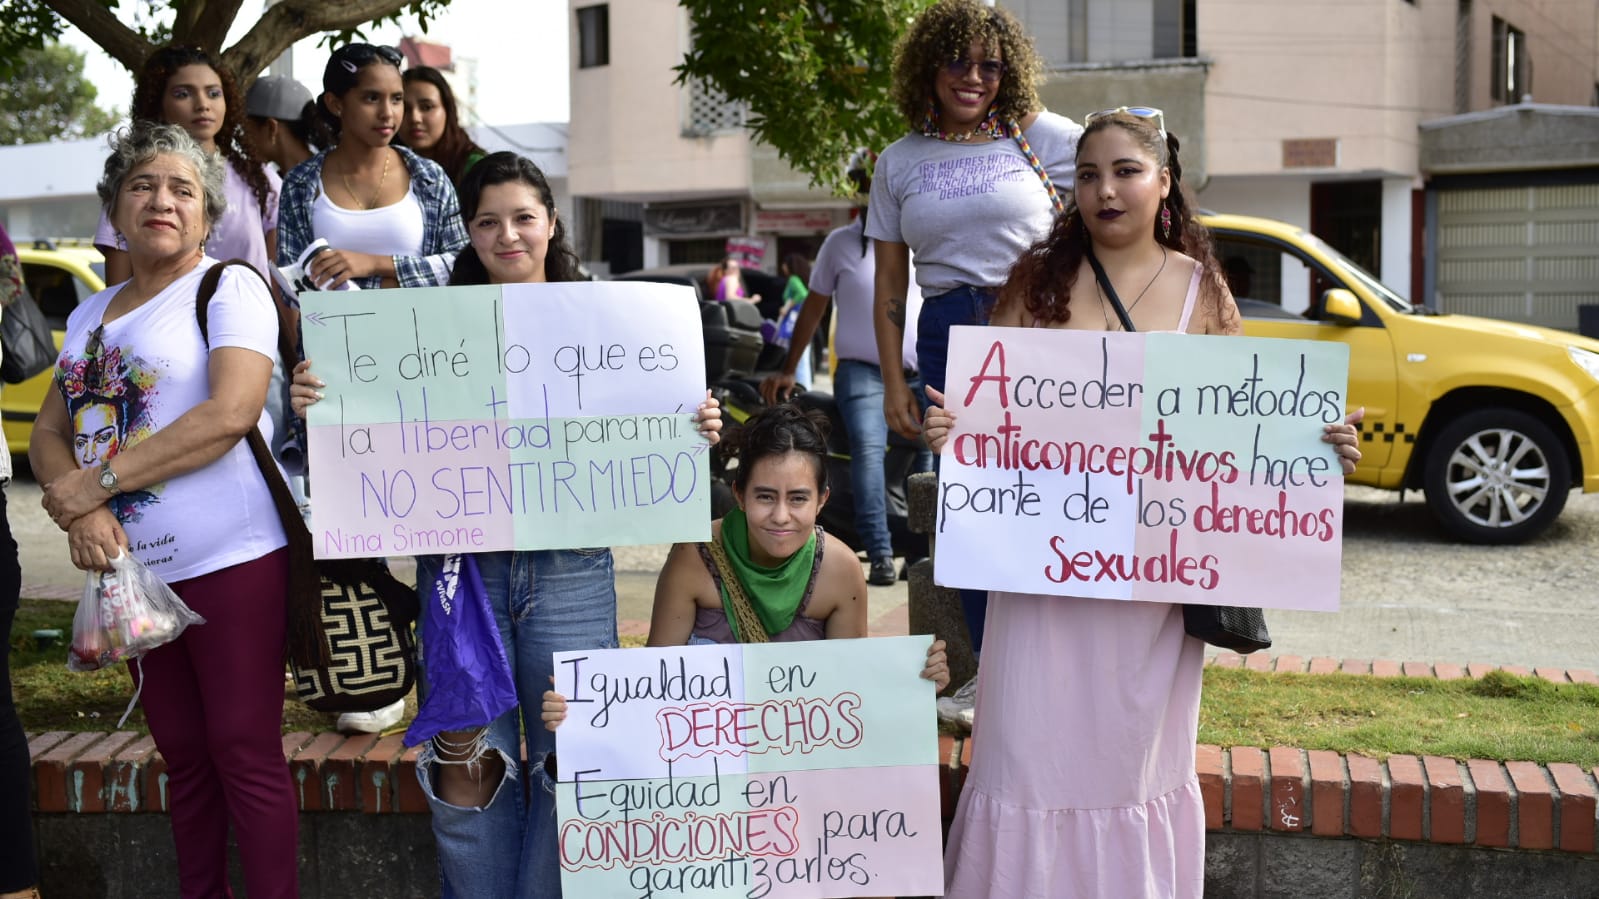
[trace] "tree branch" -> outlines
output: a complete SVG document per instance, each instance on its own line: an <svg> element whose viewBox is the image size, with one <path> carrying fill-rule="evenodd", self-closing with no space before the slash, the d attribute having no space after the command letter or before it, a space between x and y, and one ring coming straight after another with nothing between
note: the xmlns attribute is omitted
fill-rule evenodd
<svg viewBox="0 0 1599 899"><path fill-rule="evenodd" d="M189 30L185 30L176 22L173 31L175 39L201 46L214 51L220 51L230 28L242 6L242 0L190 0L190 5L195 11L190 14Z"/></svg>
<svg viewBox="0 0 1599 899"><path fill-rule="evenodd" d="M285 0L270 8L243 37L223 54L224 61L233 68L242 89L246 89L260 71L298 39L317 33L355 28L400 11L408 6L407 0Z"/></svg>
<svg viewBox="0 0 1599 899"><path fill-rule="evenodd" d="M148 41L124 24L105 6L95 0L46 0L46 4L63 18L78 28L94 43L132 72L138 72L152 49Z"/></svg>

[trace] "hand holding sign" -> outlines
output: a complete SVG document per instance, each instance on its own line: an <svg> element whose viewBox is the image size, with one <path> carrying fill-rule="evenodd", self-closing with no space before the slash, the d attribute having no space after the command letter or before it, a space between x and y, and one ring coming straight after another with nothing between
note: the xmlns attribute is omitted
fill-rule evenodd
<svg viewBox="0 0 1599 899"><path fill-rule="evenodd" d="M909 673L934 655L925 637L637 649L557 654L556 694L570 699L546 710L568 716L559 734L558 835L565 893L584 896L843 897L866 895L931 895L943 891L932 689Z"/></svg>
<svg viewBox="0 0 1599 899"><path fill-rule="evenodd" d="M937 581L952 586L1152 601L1331 610L1337 606L1343 471L1360 455L1343 414L1348 349L1339 344L1166 334L1087 333L1058 330L993 328L952 330L949 401L955 411L929 410L929 431L942 445Z"/></svg>
<svg viewBox="0 0 1599 899"><path fill-rule="evenodd" d="M319 486L312 527L319 557L578 547L703 539L708 530L709 478L701 432L719 429L719 409L705 396L701 331L691 292L670 285L558 283L306 295L306 355L318 360L317 372L302 371L292 392L295 408L309 415L310 455Z"/></svg>

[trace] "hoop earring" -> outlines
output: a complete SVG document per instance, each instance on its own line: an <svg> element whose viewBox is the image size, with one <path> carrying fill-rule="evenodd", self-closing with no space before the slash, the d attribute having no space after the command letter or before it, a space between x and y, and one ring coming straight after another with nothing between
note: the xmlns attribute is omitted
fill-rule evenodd
<svg viewBox="0 0 1599 899"><path fill-rule="evenodd" d="M1160 217L1163 239L1170 239L1172 219L1170 208L1167 204L1163 202L1162 209Z"/></svg>

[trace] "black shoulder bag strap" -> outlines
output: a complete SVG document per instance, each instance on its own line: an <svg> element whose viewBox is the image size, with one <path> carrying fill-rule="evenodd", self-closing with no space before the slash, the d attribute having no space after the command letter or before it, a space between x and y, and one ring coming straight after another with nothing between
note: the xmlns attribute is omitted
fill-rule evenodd
<svg viewBox="0 0 1599 899"><path fill-rule="evenodd" d="M1271 640L1262 609L1257 608L1225 606L1183 604L1185 633L1210 644L1242 653L1247 653L1271 647ZM1136 331L1133 322L1100 263L1090 249L1086 256L1098 282L1116 313L1124 329L1130 333Z"/></svg>
<svg viewBox="0 0 1599 899"><path fill-rule="evenodd" d="M320 602L321 584L314 558L312 538L296 503L258 427L252 427L246 436L246 442L266 483L285 532L289 557L288 588L289 605L288 628L288 649L291 658L301 667L317 667L328 663L327 645L322 631ZM203 277L196 295L196 317L202 338L209 349L208 306L218 287L224 269L236 265L260 278L260 274L246 261L235 259L212 266Z"/></svg>
<svg viewBox="0 0 1599 899"><path fill-rule="evenodd" d="M1090 248L1086 255L1088 261L1100 286L1113 307L1124 330L1130 333L1136 331L1128 313L1110 281L1105 271Z"/></svg>

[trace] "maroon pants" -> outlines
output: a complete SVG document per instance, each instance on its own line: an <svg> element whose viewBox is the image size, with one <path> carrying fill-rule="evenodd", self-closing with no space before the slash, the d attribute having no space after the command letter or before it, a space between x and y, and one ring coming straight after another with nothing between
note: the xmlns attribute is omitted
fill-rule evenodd
<svg viewBox="0 0 1599 899"><path fill-rule="evenodd" d="M168 805L177 854L181 897L185 899L210 899L231 896L227 878L228 827L231 822L238 843L247 893L253 899L297 897L297 805L281 742L284 695L287 551L280 549L257 559L170 585L207 623L187 629L179 639L144 656L142 703L152 735L167 764Z"/></svg>

